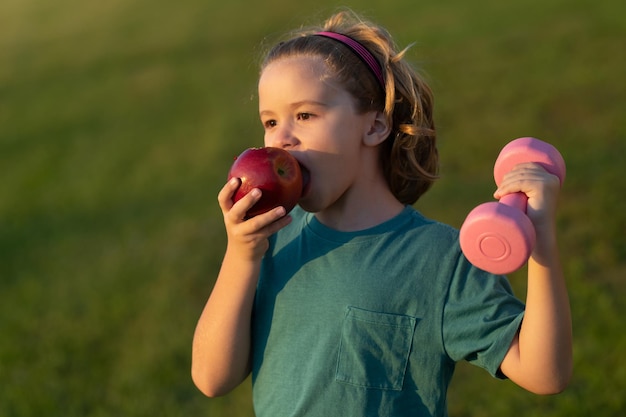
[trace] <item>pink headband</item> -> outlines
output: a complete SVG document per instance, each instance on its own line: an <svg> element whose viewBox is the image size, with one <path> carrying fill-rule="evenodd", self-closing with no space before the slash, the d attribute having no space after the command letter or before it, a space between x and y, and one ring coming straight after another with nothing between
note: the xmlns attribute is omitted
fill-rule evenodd
<svg viewBox="0 0 626 417"><path fill-rule="evenodd" d="M384 92L385 89L385 85L381 66L369 50L367 49L361 44L355 40L347 36L334 32L319 32L314 34L316 35L334 39L349 47L368 67L375 76Z"/></svg>

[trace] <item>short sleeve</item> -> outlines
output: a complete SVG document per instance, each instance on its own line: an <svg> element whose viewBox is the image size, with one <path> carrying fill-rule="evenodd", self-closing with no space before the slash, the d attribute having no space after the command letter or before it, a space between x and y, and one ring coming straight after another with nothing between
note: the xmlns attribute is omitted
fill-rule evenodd
<svg viewBox="0 0 626 417"><path fill-rule="evenodd" d="M443 316L443 336L445 349L449 357L455 361L465 360L486 370L494 377L507 378L498 370L521 324L524 313L524 303L514 296L511 286L506 277L488 273L471 265L464 256L460 255L455 273L451 280Z"/></svg>

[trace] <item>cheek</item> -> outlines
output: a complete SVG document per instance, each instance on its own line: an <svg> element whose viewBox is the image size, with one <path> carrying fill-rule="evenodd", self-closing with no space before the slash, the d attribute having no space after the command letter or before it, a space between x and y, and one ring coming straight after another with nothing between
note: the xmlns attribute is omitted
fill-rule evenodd
<svg viewBox="0 0 626 417"><path fill-rule="evenodd" d="M315 171L312 175L312 187L315 191L324 195L332 195L343 192L349 186L354 175L354 163L340 154L334 155L327 155L324 161L316 165Z"/></svg>

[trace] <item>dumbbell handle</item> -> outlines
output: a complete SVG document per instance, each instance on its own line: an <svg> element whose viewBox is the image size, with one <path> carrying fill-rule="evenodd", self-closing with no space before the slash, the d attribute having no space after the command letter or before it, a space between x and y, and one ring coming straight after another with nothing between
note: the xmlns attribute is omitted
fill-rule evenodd
<svg viewBox="0 0 626 417"><path fill-rule="evenodd" d="M498 201L500 203L517 209L524 213L528 212L527 211L527 204L528 198L526 194L521 192L517 192L502 196Z"/></svg>

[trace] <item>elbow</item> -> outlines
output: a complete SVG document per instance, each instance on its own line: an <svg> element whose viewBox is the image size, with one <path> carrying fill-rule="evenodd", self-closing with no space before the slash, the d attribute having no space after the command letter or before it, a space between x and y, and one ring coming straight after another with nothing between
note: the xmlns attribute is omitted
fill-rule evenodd
<svg viewBox="0 0 626 417"><path fill-rule="evenodd" d="M196 387L206 396L210 398L215 398L220 397L226 394L227 392L217 389L208 385L200 385L196 383Z"/></svg>
<svg viewBox="0 0 626 417"><path fill-rule="evenodd" d="M563 368L559 374L554 378L551 392L549 392L549 395L559 394L565 390L569 386L573 373L573 364L571 360L566 363Z"/></svg>
<svg viewBox="0 0 626 417"><path fill-rule="evenodd" d="M209 360L206 358L218 356L211 354L201 355L197 354L192 354L191 367L191 378L195 386L206 396L212 398L223 396L229 393L239 386L248 376L250 372L250 366L248 361L240 362L233 360Z"/></svg>
<svg viewBox="0 0 626 417"><path fill-rule="evenodd" d="M191 378L196 387L206 396L212 398L224 396L232 391L247 377L248 373L243 374L239 377L237 374L227 373L223 374L218 370L192 366L191 373Z"/></svg>
<svg viewBox="0 0 626 417"><path fill-rule="evenodd" d="M191 376L193 382L197 389L207 397L215 397L214 393L204 375L199 375L199 372L192 367Z"/></svg>
<svg viewBox="0 0 626 417"><path fill-rule="evenodd" d="M214 398L219 397L224 395L229 391L222 389L222 388L211 383L211 381L205 376L201 377L192 372L192 379L195 385L201 393L210 398Z"/></svg>
<svg viewBox="0 0 626 417"><path fill-rule="evenodd" d="M223 385L215 382L213 380L207 372L202 372L192 367L191 376L192 380L194 384L198 389L201 392L206 396L210 398L214 398L222 396L227 394L230 390Z"/></svg>
<svg viewBox="0 0 626 417"><path fill-rule="evenodd" d="M562 393L568 387L571 380L571 376L572 374L570 371L567 375L561 378L553 384L552 390L547 394L550 395L559 394Z"/></svg>
<svg viewBox="0 0 626 417"><path fill-rule="evenodd" d="M568 383L551 383L541 387L533 388L528 389L531 393L544 396L560 394L568 387Z"/></svg>
<svg viewBox="0 0 626 417"><path fill-rule="evenodd" d="M528 389L532 393L538 395L546 396L559 394L565 390L568 384L551 384L547 385L541 387Z"/></svg>
<svg viewBox="0 0 626 417"><path fill-rule="evenodd" d="M554 395L562 393L568 386L570 382L572 376L572 372L571 368L566 371L553 376L541 384L528 388L529 391L535 394L540 395Z"/></svg>

